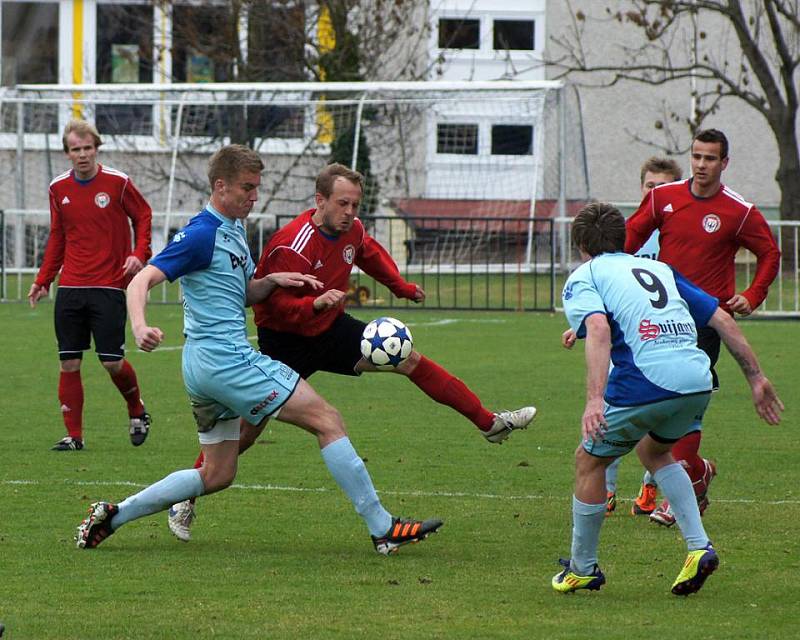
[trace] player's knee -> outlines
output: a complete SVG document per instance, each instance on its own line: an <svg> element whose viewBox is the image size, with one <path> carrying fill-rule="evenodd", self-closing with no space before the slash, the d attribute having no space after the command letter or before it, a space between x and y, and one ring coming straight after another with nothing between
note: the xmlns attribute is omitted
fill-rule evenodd
<svg viewBox="0 0 800 640"><path fill-rule="evenodd" d="M80 370L81 366L82 360L78 358L74 359L64 360L60 361L60 372L70 373L75 372Z"/></svg>
<svg viewBox="0 0 800 640"><path fill-rule="evenodd" d="M115 374L119 373L122 367L123 360L119 360L109 361L101 360L100 362L109 374Z"/></svg>
<svg viewBox="0 0 800 640"><path fill-rule="evenodd" d="M346 434L343 418L338 410L327 402L323 400L314 415L314 424L310 425L321 435L329 439L340 437Z"/></svg>
<svg viewBox="0 0 800 640"><path fill-rule="evenodd" d="M228 488L233 482L235 478L237 469L236 465L224 466L212 466L204 465L200 470L202 480L203 480L205 494L213 493Z"/></svg>

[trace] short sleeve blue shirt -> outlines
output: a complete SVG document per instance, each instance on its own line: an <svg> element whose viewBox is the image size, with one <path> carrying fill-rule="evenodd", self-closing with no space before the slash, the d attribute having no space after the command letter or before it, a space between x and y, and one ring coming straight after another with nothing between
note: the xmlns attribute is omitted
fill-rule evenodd
<svg viewBox="0 0 800 640"><path fill-rule="evenodd" d="M613 364L605 394L606 403L616 406L635 406L695 393L706 392L711 389L710 362L705 353L697 347L697 327L705 327L718 306L718 301L688 281L666 264L621 253L604 253L581 265L568 279L562 294L563 306L568 322L579 338L586 337L585 319L596 312L605 315L611 328L611 359Z"/></svg>
<svg viewBox="0 0 800 640"><path fill-rule="evenodd" d="M241 221L227 218L213 208L210 202L204 210L190 220L188 224L175 234L169 244L149 262L162 271L171 282L180 277L184 298L184 334L189 339L220 338L247 342L245 307L247 284L252 277L255 269L246 240L245 230Z"/></svg>

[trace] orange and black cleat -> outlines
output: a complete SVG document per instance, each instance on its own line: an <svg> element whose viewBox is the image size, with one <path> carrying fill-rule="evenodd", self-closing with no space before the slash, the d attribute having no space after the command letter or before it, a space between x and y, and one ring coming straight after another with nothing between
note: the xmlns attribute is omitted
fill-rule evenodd
<svg viewBox="0 0 800 640"><path fill-rule="evenodd" d="M106 502L98 502L90 505L87 516L79 525L75 536L75 540L78 548L85 549L91 549L96 547L107 538L115 532L111 526L111 520L118 512L118 507L114 504Z"/></svg>
<svg viewBox="0 0 800 640"><path fill-rule="evenodd" d="M379 554L386 555L394 554L401 545L419 542L438 530L443 524L442 520L432 519L422 521L399 518L394 518L388 531L381 537L371 537L376 550Z"/></svg>
<svg viewBox="0 0 800 640"><path fill-rule="evenodd" d="M632 515L650 515L655 511L656 507L657 489L655 485L643 483L638 496L634 501L631 511Z"/></svg>

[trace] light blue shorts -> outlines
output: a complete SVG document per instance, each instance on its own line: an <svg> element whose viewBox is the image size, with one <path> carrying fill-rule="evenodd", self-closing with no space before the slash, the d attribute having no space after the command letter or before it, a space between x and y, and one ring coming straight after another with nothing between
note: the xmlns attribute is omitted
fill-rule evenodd
<svg viewBox="0 0 800 640"><path fill-rule="evenodd" d="M212 340L186 341L183 350L183 377L199 432L203 433L213 429L217 421L240 417L255 425L259 424L267 417L274 415L292 395L299 381L299 375L288 366L259 353L247 343L237 343Z"/></svg>
<svg viewBox="0 0 800 640"><path fill-rule="evenodd" d="M629 453L645 435L649 434L657 441L667 443L676 441L688 433L697 429L696 423L701 422L710 398L710 392L679 397L649 404L631 407L617 407L606 404L604 414L607 424L607 430L603 437L595 441L589 440L582 443L587 453L599 457L618 457Z"/></svg>

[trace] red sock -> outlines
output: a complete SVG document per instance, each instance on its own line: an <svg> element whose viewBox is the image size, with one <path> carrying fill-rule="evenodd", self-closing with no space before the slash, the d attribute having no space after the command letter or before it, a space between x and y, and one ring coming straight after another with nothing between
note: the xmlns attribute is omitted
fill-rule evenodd
<svg viewBox="0 0 800 640"><path fill-rule="evenodd" d="M61 371L59 381L58 394L63 420L69 436L75 438L82 438L82 412L84 399L84 395L80 371L68 372Z"/></svg>
<svg viewBox="0 0 800 640"><path fill-rule="evenodd" d="M127 360L123 360L120 372L111 374L111 379L122 395L127 402L129 417L135 417L141 416L144 410L140 395L136 374L134 370Z"/></svg>
<svg viewBox="0 0 800 640"><path fill-rule="evenodd" d="M438 402L449 406L466 417L483 431L489 431L494 420L494 414L483 407L478 397L459 379L434 362L422 355L420 361L409 377L409 379L431 398Z"/></svg>
<svg viewBox="0 0 800 640"><path fill-rule="evenodd" d="M698 487L704 476L705 470L705 464L702 457L698 454L702 436L702 431L694 431L686 435L676 442L672 449L672 454L676 461L680 462L686 470L694 486Z"/></svg>

